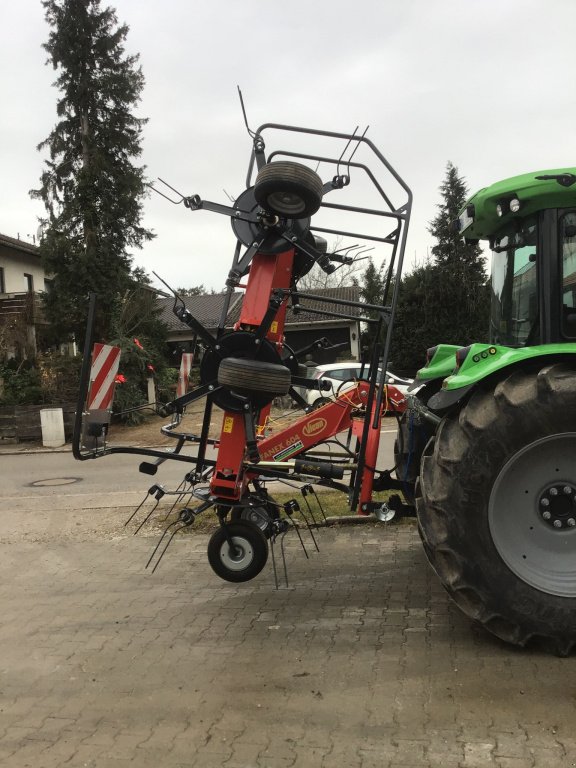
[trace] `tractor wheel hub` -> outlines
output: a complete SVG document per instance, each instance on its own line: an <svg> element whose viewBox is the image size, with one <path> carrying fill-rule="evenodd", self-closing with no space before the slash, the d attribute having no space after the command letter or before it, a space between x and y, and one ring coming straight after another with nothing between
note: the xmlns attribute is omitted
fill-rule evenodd
<svg viewBox="0 0 576 768"><path fill-rule="evenodd" d="M569 483L559 483L548 486L540 496L538 503L538 512L542 520L549 526L555 530L570 529L576 527L576 487Z"/></svg>

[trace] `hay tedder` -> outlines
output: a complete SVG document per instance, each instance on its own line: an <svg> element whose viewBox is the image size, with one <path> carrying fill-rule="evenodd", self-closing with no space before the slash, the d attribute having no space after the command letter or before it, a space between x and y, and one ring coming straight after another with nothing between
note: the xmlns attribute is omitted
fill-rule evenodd
<svg viewBox="0 0 576 768"><path fill-rule="evenodd" d="M279 482L297 489L310 535L318 522L308 502L313 498L325 523L321 500L313 486L319 484L340 490L351 511L386 521L403 508L397 494L386 503L372 499L376 491L402 488L402 483L376 467L384 411L392 412L403 398L385 379L397 293L401 271L411 207L411 191L373 143L365 135L336 133L267 123L251 134L252 144L245 190L229 205L207 201L196 195L175 199L191 211L209 211L229 219L237 243L227 281L228 297L216 335L211 334L189 311L175 292L174 313L197 337L203 347L198 386L157 407L160 416L172 418L161 430L175 439L174 450L167 451L110 444L107 437L118 358L117 349L91 339L96 297L91 301L73 448L76 459L86 460L123 452L144 455L141 472L155 474L159 465L168 460L184 463L184 480L174 493L177 501L190 498L167 529L153 554L159 560L176 532L192 524L199 514L213 507L221 524L208 543L208 559L215 573L231 582L249 581L262 570L277 538L292 529L303 540L291 514L300 507L297 499L278 505L266 486ZM293 350L285 342L284 325L288 305L296 313L303 310L327 317L357 318L372 330L359 379L343 383L336 395L328 396L322 381L306 377L302 357L314 349L331 347L322 335L305 349ZM329 275L373 248L388 264L384 303L376 304L340 299L299 290L299 282L316 264ZM303 415L270 434L264 428L274 398L290 396ZM205 401L203 424L199 435L186 433L180 427L186 405L201 399ZM239 318L232 330L224 328L231 297L239 289L244 291ZM223 411L219 438L208 436L213 408ZM319 389L323 404L315 409L302 397L302 390ZM153 485L148 494L159 500L166 492L162 485ZM328 238L334 238L334 249L328 248ZM269 150L268 143L284 142ZM329 301L326 311L317 306Z"/></svg>

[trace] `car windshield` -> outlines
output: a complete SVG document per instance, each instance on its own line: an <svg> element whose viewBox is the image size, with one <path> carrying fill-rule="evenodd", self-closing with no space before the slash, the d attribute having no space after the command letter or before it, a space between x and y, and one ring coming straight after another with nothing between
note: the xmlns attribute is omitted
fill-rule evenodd
<svg viewBox="0 0 576 768"><path fill-rule="evenodd" d="M530 218L524 221L521 229L504 233L494 242L491 277L491 311L490 336L493 343L516 347L539 343L539 327L537 285L537 223L535 218Z"/></svg>

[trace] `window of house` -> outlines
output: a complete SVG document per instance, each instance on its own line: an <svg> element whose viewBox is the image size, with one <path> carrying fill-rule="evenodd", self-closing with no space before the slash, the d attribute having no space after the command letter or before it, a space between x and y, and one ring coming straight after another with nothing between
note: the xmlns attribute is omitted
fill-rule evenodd
<svg viewBox="0 0 576 768"><path fill-rule="evenodd" d="M25 282L26 286L26 290L29 292L33 292L34 290L33 277L31 274L24 273Z"/></svg>
<svg viewBox="0 0 576 768"><path fill-rule="evenodd" d="M0 267L0 294L2 294L6 292L5 287L5 279L4 268Z"/></svg>

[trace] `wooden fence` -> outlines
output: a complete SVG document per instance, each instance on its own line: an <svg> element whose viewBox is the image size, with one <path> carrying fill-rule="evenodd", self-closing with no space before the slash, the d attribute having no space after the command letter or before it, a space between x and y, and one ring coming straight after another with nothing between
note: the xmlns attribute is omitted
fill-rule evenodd
<svg viewBox="0 0 576 768"><path fill-rule="evenodd" d="M42 439L40 411L45 409L62 407L63 411L65 436L69 440L72 435L76 408L76 404L66 403L65 404L43 405L32 405L10 406L0 408L0 445L4 443L16 443L24 441L36 441Z"/></svg>

